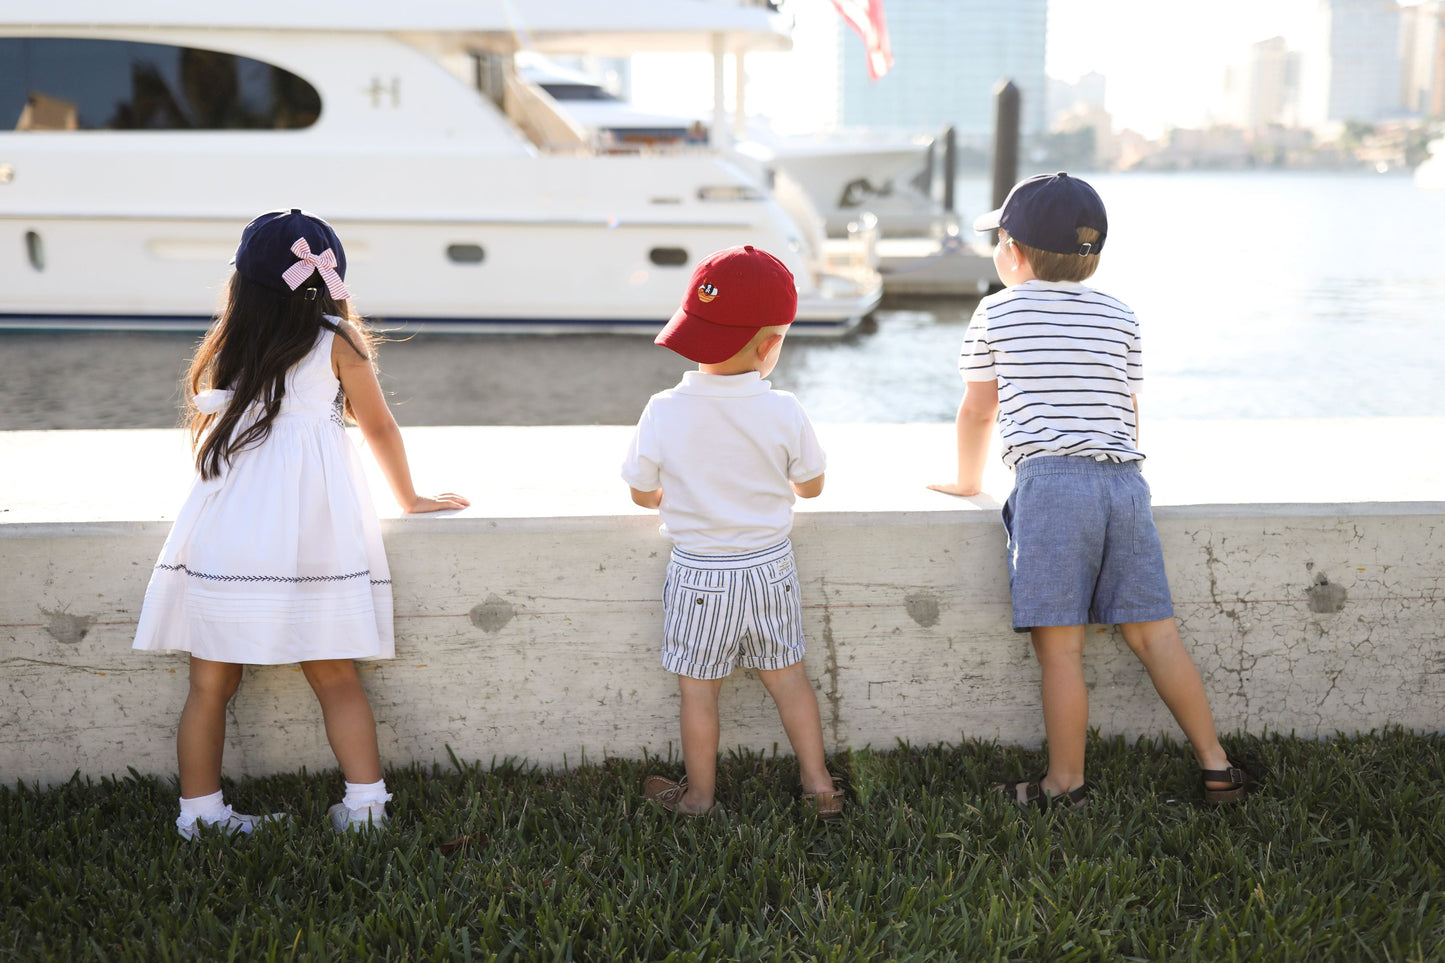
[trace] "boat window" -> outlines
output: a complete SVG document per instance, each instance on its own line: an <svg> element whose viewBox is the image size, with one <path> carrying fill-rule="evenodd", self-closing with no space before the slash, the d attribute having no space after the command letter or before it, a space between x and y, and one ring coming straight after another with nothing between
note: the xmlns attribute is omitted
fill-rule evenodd
<svg viewBox="0 0 1445 963"><path fill-rule="evenodd" d="M25 237L27 254L32 268L37 271L43 271L45 266L43 245L39 234L34 231L27 231Z"/></svg>
<svg viewBox="0 0 1445 963"><path fill-rule="evenodd" d="M297 129L314 125L321 112L320 95L310 83L281 68L230 53L160 44L93 39L0 37L0 130L220 130Z"/></svg>
<svg viewBox="0 0 1445 963"><path fill-rule="evenodd" d="M553 82L544 82L539 85L557 101L594 101L621 102L619 98L610 93L599 85L575 83Z"/></svg>
<svg viewBox="0 0 1445 963"><path fill-rule="evenodd" d="M687 264L689 259L685 249L678 247L660 247L651 249L649 257L653 264L660 266L679 266Z"/></svg>
<svg viewBox="0 0 1445 963"><path fill-rule="evenodd" d="M473 68L473 83L477 90L499 108L504 108L507 67L510 58L499 55L482 52L472 52Z"/></svg>
<svg viewBox="0 0 1445 963"><path fill-rule="evenodd" d="M468 243L458 243L447 246L447 255L452 262L463 264L478 264L484 260L484 250L480 245Z"/></svg>

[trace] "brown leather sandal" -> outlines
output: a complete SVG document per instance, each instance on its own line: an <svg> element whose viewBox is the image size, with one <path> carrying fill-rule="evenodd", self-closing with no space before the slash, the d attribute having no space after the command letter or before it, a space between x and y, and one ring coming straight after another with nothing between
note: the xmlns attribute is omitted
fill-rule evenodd
<svg viewBox="0 0 1445 963"><path fill-rule="evenodd" d="M659 775L650 775L644 780L643 795L647 800L658 803L664 810L695 818L701 818L720 812L721 808L717 802L703 812L695 812L680 808L680 802L687 790L687 781L685 777L680 781L675 781Z"/></svg>
<svg viewBox="0 0 1445 963"><path fill-rule="evenodd" d="M814 815L820 820L829 821L840 818L843 814L845 806L845 791L836 787L833 791L812 793L804 792L800 794L800 806L807 813Z"/></svg>
<svg viewBox="0 0 1445 963"><path fill-rule="evenodd" d="M1074 810L1086 807L1090 787L1086 783L1064 793L1050 794L1042 788L1041 777L1037 780L1025 780L1002 783L994 786L995 790L1018 805L1035 808L1042 812L1057 809Z"/></svg>
<svg viewBox="0 0 1445 963"><path fill-rule="evenodd" d="M1258 781L1245 770L1231 762L1228 768L1220 770L1201 770L1201 784L1203 788L1203 801L1207 804L1216 805L1238 802L1259 786ZM1209 789L1207 782L1226 782L1230 784L1226 789Z"/></svg>

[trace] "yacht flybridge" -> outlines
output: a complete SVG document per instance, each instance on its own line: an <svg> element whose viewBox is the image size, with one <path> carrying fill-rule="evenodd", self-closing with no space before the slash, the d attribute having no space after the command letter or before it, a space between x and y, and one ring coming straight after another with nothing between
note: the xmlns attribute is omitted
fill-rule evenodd
<svg viewBox="0 0 1445 963"><path fill-rule="evenodd" d="M800 198L778 196L758 173L715 144L683 144L641 152L601 151L548 94L519 75L512 58L521 49L622 55L641 50L711 51L720 89L724 56L789 46L787 24L767 4L744 0L447 0L196 3L185 0L69 0L65 4L12 0L0 24L0 328L203 328L214 310L241 227L260 211L299 205L331 219L347 247L349 285L361 310L388 323L433 330L517 332L655 331L673 311L696 261L716 249L745 242L770 250L786 262L799 283L798 334L845 332L877 304L881 288L871 236L861 232L844 248L824 246L816 215Z"/></svg>

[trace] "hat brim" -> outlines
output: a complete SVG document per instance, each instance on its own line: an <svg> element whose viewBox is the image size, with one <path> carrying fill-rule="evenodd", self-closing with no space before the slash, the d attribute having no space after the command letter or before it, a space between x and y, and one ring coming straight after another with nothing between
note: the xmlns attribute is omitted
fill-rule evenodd
<svg viewBox="0 0 1445 963"><path fill-rule="evenodd" d="M679 308L654 340L655 344L665 347L693 362L703 364L716 364L726 361L747 345L760 328L717 324L688 313L685 308Z"/></svg>
<svg viewBox="0 0 1445 963"><path fill-rule="evenodd" d="M1001 223L1002 207L979 216L973 223L973 230L977 233L984 233L998 229Z"/></svg>

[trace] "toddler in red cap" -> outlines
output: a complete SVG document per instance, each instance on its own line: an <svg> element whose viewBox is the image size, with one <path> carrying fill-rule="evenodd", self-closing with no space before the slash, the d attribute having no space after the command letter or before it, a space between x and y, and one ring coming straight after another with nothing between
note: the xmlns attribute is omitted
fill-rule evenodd
<svg viewBox="0 0 1445 963"><path fill-rule="evenodd" d="M816 497L823 489L825 457L806 413L793 394L772 389L765 379L775 366L798 303L794 277L776 257L750 245L721 250L698 264L680 307L655 341L699 365L676 386L652 396L639 421L621 472L637 505L660 511L663 533L673 544L663 592L663 666L678 676L681 694L681 736L686 776L680 783L655 774L645 780L644 795L671 811L700 816L714 811L719 728L718 698L722 683L739 664L756 670L774 701L799 764L803 808L825 819L842 815L843 797L827 770L817 698L805 670L799 582L789 539L795 496Z"/></svg>

